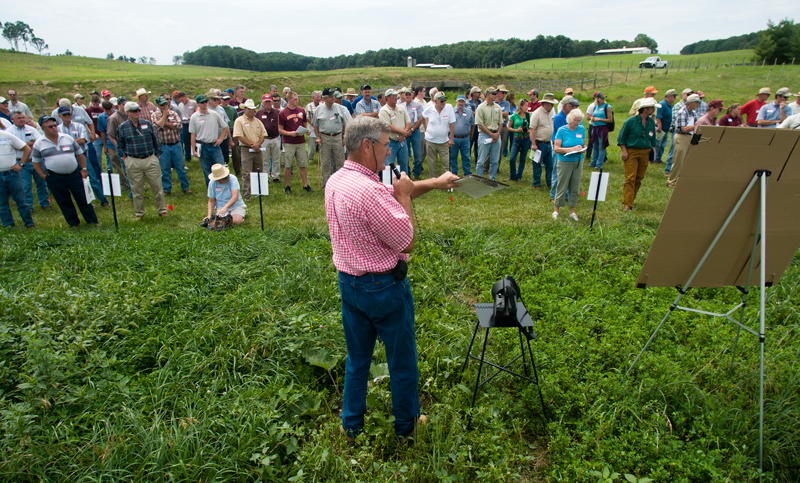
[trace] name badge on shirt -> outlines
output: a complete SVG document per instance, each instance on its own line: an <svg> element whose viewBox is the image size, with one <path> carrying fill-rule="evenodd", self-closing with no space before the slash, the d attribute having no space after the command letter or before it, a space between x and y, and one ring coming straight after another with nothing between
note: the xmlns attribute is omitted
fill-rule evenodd
<svg viewBox="0 0 800 483"><path fill-rule="evenodd" d="M142 125L139 127L143 130L149 129L148 128L148 126L146 125Z"/></svg>
<svg viewBox="0 0 800 483"><path fill-rule="evenodd" d="M652 131L648 133L650 134L649 135L652 137L654 134Z"/></svg>
<svg viewBox="0 0 800 483"><path fill-rule="evenodd" d="M335 116L330 116L330 118L329 118L331 121L335 120Z"/></svg>
<svg viewBox="0 0 800 483"><path fill-rule="evenodd" d="M198 121L199 123L203 123L205 122L205 118L204 117L200 117L199 119L198 117Z"/></svg>
<svg viewBox="0 0 800 483"><path fill-rule="evenodd" d="M767 109L767 113L770 113L774 112L774 109Z"/></svg>
<svg viewBox="0 0 800 483"><path fill-rule="evenodd" d="M71 148L70 146L61 146L61 150L65 152L69 152Z"/></svg>
<svg viewBox="0 0 800 483"><path fill-rule="evenodd" d="M8 140L2 139L0 139L0 145L6 145L8 144Z"/></svg>
<svg viewBox="0 0 800 483"><path fill-rule="evenodd" d="M575 134L576 138L581 139L583 135L581 134L576 134L576 136Z"/></svg>
<svg viewBox="0 0 800 483"><path fill-rule="evenodd" d="M465 117L468 115L465 113L460 114Z"/></svg>
<svg viewBox="0 0 800 483"><path fill-rule="evenodd" d="M251 125L249 123L245 123L244 125L245 127L249 127Z"/></svg>
<svg viewBox="0 0 800 483"><path fill-rule="evenodd" d="M393 120L397 119L396 118L396 115L392 115L391 118Z"/></svg>

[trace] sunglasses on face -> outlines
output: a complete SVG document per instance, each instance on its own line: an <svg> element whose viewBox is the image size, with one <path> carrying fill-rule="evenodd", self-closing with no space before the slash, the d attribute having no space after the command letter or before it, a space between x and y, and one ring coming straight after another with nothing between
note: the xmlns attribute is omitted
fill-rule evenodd
<svg viewBox="0 0 800 483"><path fill-rule="evenodd" d="M207 104L208 101L201 101L199 102L197 103L199 104Z"/></svg>

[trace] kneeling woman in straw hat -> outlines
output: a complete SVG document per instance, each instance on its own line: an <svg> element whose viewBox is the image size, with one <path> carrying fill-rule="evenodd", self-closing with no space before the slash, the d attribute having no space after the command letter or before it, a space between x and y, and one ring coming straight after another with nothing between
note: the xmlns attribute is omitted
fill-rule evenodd
<svg viewBox="0 0 800 483"><path fill-rule="evenodd" d="M232 224L237 225L243 222L246 212L246 206L243 201L240 192L240 186L238 180L235 175L230 175L228 167L221 164L214 164L211 168L211 172L208 176L210 181L208 185L208 212L207 216L203 221L208 220L213 214L215 209L218 216L232 215Z"/></svg>
<svg viewBox="0 0 800 483"><path fill-rule="evenodd" d="M556 168L558 180L556 190L555 207L552 216L554 220L558 218L559 208L565 204L569 206L570 218L575 221L579 221L575 209L579 197L582 168L582 154L578 152L585 148L586 132L582 122L584 115L580 109L575 108L567 116L567 125L560 127L555 136L554 149L558 159ZM565 202L567 187L569 191L569 199Z"/></svg>

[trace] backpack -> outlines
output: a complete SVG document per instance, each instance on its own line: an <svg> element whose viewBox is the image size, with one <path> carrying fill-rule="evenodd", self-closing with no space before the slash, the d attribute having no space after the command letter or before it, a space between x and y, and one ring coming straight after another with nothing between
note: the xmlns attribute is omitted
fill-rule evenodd
<svg viewBox="0 0 800 483"><path fill-rule="evenodd" d="M609 132L613 132L615 129L615 118L611 123L607 123L608 128ZM604 112L606 119L608 118L607 113L607 111L608 103L605 103Z"/></svg>

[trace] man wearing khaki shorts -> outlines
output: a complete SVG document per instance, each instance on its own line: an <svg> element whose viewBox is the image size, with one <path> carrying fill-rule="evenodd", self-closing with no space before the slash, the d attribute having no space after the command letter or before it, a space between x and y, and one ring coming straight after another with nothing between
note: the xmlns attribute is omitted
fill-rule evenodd
<svg viewBox="0 0 800 483"><path fill-rule="evenodd" d="M306 126L307 118L305 110L298 107L298 96L296 92L291 91L286 95L287 107L279 112L279 132L283 137L285 190L285 194L291 194L290 182L292 162L296 159L304 190L308 192L313 192L307 180L308 155L305 144L305 134L308 130Z"/></svg>
<svg viewBox="0 0 800 483"><path fill-rule="evenodd" d="M255 117L256 107L252 99L248 99L238 106L244 110L243 114L234 121L233 136L238 144L243 174L242 184L244 201L250 201L251 196L250 175L252 171L263 171L263 165L261 147L267 136L267 132L262 122Z"/></svg>

